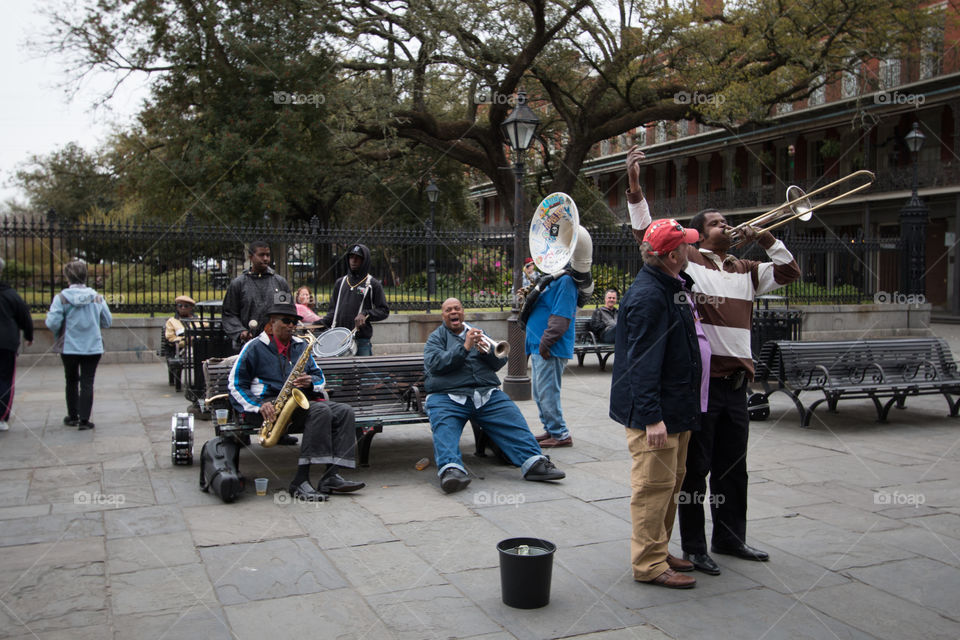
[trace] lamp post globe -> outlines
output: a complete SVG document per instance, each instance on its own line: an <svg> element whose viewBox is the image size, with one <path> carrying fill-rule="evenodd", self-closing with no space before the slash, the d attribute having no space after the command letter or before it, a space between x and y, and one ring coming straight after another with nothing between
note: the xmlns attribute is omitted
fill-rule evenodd
<svg viewBox="0 0 960 640"><path fill-rule="evenodd" d="M515 291L522 281L521 272L524 253L522 243L523 201L524 197L523 188L524 167L523 157L535 136L540 120L527 104L527 96L525 91L521 90L517 93L515 108L501 124L501 130L507 143L515 152L515 187L513 229L514 244L512 278L511 286ZM510 352L508 358L508 372L503 384L503 390L515 401L531 399L531 388L530 379L527 373L527 358L525 352L525 332L519 321L520 308L514 292L511 315L508 319L508 341L510 345Z"/></svg>

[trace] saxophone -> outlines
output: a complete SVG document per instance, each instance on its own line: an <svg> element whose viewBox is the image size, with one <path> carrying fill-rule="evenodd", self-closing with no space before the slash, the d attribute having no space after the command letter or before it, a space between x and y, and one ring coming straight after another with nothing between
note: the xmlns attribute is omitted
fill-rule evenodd
<svg viewBox="0 0 960 640"><path fill-rule="evenodd" d="M302 374L311 355L316 338L308 333L301 338L307 343L303 353L296 362L273 404L276 414L274 420L264 420L259 435L259 443L264 447L274 447L286 431L293 413L298 406L305 410L309 408L309 402L304 393L293 385L293 381Z"/></svg>

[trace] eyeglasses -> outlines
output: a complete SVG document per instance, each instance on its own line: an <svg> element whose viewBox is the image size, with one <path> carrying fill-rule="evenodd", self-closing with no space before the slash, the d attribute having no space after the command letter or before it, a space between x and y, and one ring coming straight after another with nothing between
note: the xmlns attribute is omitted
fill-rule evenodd
<svg viewBox="0 0 960 640"><path fill-rule="evenodd" d="M281 322L282 322L287 325L292 325L297 323L299 321L295 318L287 317L282 317L284 318L280 318Z"/></svg>
<svg viewBox="0 0 960 640"><path fill-rule="evenodd" d="M178 307L187 308L193 308L191 307L195 306L188 303L176 303L177 308Z"/></svg>

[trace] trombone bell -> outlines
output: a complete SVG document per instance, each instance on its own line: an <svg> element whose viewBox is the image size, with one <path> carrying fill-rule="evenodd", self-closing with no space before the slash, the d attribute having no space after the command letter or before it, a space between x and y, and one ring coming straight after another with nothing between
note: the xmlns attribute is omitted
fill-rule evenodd
<svg viewBox="0 0 960 640"><path fill-rule="evenodd" d="M859 170L845 177L818 188L808 193L796 185L789 186L786 191L787 201L781 205L733 228L726 229L725 233L731 237L731 246L742 244L745 239L742 231L748 226L755 227L759 232L770 231L796 219L806 222L811 219L815 211L841 199L848 197L869 187L875 181L875 176L870 170ZM860 179L866 180L865 182L827 200L813 205L811 197L845 183Z"/></svg>

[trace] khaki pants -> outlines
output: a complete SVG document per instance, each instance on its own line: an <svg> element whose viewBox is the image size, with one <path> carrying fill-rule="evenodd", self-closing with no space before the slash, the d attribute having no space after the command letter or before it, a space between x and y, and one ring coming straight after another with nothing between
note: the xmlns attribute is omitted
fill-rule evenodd
<svg viewBox="0 0 960 640"><path fill-rule="evenodd" d="M626 428L627 441L632 458L631 481L631 516L633 529L631 541L631 562L635 581L647 581L655 579L669 568L666 560L677 507L675 497L680 490L685 473L686 454L690 436L689 431L668 435L665 447L660 449L651 449L647 446L645 430Z"/></svg>

